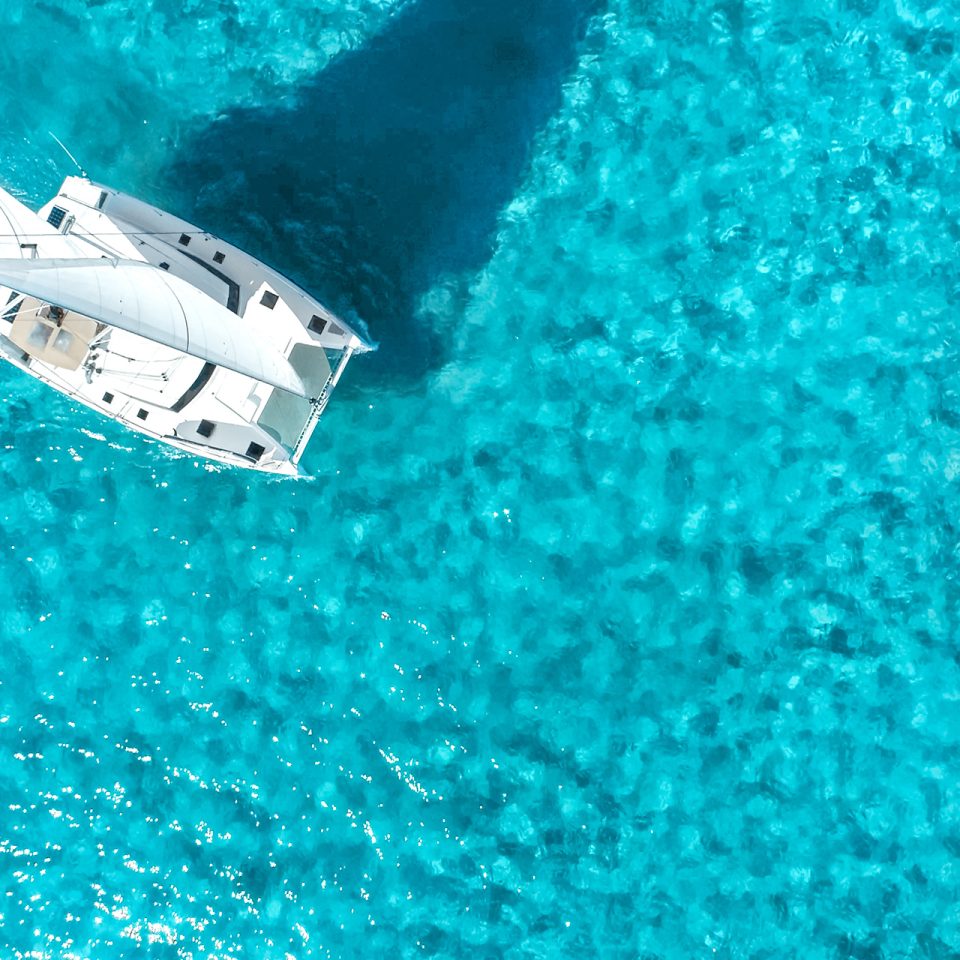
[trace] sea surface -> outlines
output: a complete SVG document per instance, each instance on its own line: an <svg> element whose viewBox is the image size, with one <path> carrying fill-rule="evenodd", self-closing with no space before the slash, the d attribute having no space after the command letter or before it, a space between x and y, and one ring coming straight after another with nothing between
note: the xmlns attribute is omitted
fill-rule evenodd
<svg viewBox="0 0 960 960"><path fill-rule="evenodd" d="M377 354L353 362L305 458L313 479L287 483L210 465L134 437L6 366L0 372L0 953L2 958L358 958L860 960L960 957L960 180L960 7L917 0L650 2L643 0L0 0L0 184L39 206L74 168L47 132L58 135L94 177L197 221L289 273L381 343Z"/></svg>

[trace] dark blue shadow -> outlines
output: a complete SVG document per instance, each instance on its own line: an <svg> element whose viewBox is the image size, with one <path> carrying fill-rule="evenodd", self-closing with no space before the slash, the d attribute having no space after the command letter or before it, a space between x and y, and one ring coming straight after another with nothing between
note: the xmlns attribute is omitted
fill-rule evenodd
<svg viewBox="0 0 960 960"><path fill-rule="evenodd" d="M417 328L412 315L417 299L440 274L479 267L489 254L496 217L517 188L533 138L560 104L562 83L575 62L576 45L593 0L422 0L397 17L367 48L342 55L274 107L236 109L196 133L187 142L184 156L170 172L172 187L185 191L185 207L193 206L195 219L285 272L340 311L363 318L383 348L373 361L380 376L409 374L415 378L441 361L443 347L437 332Z"/></svg>

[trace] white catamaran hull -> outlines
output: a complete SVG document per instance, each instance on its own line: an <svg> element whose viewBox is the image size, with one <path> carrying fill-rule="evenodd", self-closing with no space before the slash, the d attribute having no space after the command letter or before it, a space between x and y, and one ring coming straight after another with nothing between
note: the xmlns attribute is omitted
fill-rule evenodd
<svg viewBox="0 0 960 960"><path fill-rule="evenodd" d="M372 349L357 333L304 291L246 253L188 223L136 199L80 177L68 177L57 195L36 214L0 189L0 357L79 402L132 429L186 451L224 463L282 475L298 475L301 456L334 389L352 355Z"/></svg>

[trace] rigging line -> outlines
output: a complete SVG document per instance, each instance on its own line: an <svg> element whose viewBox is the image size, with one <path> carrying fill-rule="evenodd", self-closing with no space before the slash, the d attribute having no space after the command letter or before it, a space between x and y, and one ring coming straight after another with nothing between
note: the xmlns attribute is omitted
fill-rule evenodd
<svg viewBox="0 0 960 960"><path fill-rule="evenodd" d="M10 234L0 234L0 236L13 238L19 240L21 236L16 230L16 225L14 221L4 208L0 204L0 211L3 215L9 225L14 232Z"/></svg>
<svg viewBox="0 0 960 960"><path fill-rule="evenodd" d="M105 374L111 377L123 378L133 380L140 379L169 382L168 376L164 373L155 374L146 372L141 369L131 371L122 369L118 367L113 367L102 365L96 371L98 375Z"/></svg>
<svg viewBox="0 0 960 960"><path fill-rule="evenodd" d="M208 231L198 230L183 230L176 229L168 231L98 231L89 235L96 237L105 236L118 236L133 237L146 236L157 237L187 235L185 236L207 235L214 239ZM57 231L38 233L29 232L15 233L0 233L0 238L37 237L43 239L49 239L55 236L67 236L71 234L62 234ZM0 204L0 211L2 211L2 204Z"/></svg>
<svg viewBox="0 0 960 960"><path fill-rule="evenodd" d="M151 364L164 364L168 365L172 362L169 358L165 359L145 359L141 357L134 357L126 355L98 344L95 344L96 349L101 349L106 356L115 357L134 363L140 363L145 366ZM92 351L95 345L91 345Z"/></svg>
<svg viewBox="0 0 960 960"><path fill-rule="evenodd" d="M78 169L84 179L88 179L87 173L78 161L58 137L50 131L48 131L49 134L63 150Z"/></svg>

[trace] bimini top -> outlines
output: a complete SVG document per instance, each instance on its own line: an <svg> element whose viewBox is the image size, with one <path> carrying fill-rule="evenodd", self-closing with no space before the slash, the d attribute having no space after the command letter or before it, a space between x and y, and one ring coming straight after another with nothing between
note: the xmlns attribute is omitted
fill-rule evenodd
<svg viewBox="0 0 960 960"><path fill-rule="evenodd" d="M262 339L249 321L234 313L186 281L148 263L129 260L75 258L0 259L0 285L147 339L306 398L307 388L286 358Z"/></svg>

